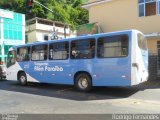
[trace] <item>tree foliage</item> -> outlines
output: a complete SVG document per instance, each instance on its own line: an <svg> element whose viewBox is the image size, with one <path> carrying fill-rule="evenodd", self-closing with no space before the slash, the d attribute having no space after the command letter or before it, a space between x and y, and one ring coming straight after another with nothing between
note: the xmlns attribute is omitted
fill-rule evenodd
<svg viewBox="0 0 160 120"><path fill-rule="evenodd" d="M43 7L34 2L32 9L32 13L30 14L29 15L28 10L26 4L27 0L0 0L0 8L5 9L6 9L17 12L21 13L26 14L26 19L29 19L35 17L39 17L48 19L56 21L60 21L66 23L66 24L70 24L73 29L75 28L75 26L87 23L88 21L88 11L81 8L81 5L84 3L82 2L87 0L35 0L37 1L44 5L53 11L53 13L49 11Z"/></svg>

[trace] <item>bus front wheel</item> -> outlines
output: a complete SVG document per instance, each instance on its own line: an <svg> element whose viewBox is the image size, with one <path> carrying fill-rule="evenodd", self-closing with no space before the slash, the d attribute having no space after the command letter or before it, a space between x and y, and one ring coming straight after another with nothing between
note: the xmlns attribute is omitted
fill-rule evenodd
<svg viewBox="0 0 160 120"><path fill-rule="evenodd" d="M27 85L27 78L25 73L23 72L21 72L18 76L18 80L20 84L24 86Z"/></svg>
<svg viewBox="0 0 160 120"><path fill-rule="evenodd" d="M78 90L87 92L91 90L92 86L91 77L88 75L84 73L80 73L82 74L78 74L75 79L75 86Z"/></svg>

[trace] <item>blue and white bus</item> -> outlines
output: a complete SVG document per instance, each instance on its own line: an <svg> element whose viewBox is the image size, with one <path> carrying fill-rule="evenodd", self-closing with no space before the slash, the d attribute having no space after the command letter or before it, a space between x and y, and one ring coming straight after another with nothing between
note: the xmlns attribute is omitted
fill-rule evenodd
<svg viewBox="0 0 160 120"><path fill-rule="evenodd" d="M18 80L21 85L25 85L29 82L51 83L62 84L74 85L78 89L83 91L87 91L91 90L92 86L131 86L136 85L142 82L147 81L148 77L148 53L147 42L143 34L136 30L125 30L127 31L122 31L92 35L81 36L79 37L60 40L56 40L43 42L39 42L28 44L23 45L15 46L10 49L8 53L7 66L7 74L6 76L8 80Z"/></svg>

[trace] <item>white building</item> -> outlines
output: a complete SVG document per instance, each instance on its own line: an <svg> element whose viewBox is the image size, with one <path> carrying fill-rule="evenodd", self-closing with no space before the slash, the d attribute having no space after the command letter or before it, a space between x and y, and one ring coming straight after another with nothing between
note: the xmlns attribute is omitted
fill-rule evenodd
<svg viewBox="0 0 160 120"><path fill-rule="evenodd" d="M48 19L36 18L38 17L31 19L27 21L26 22L26 43L28 43L38 41L46 41L54 39L54 37L59 37L57 38L60 39L74 37L76 36L76 33L73 33L70 28L69 25L67 25L63 23L55 21L47 20ZM55 35L54 33L57 33L56 36Z"/></svg>

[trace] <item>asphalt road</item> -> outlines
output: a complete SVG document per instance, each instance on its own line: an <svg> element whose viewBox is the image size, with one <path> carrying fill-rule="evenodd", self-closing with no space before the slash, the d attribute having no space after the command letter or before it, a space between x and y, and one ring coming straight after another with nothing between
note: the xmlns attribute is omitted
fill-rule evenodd
<svg viewBox="0 0 160 120"><path fill-rule="evenodd" d="M3 80L5 81L0 81L0 113L15 113L19 114L23 113L28 114L109 114L113 114L120 113L124 114L129 113L156 113L160 113L160 83L148 83L142 84L140 88L138 87L127 88L123 87L106 87L94 88L91 92L87 93L77 91L71 86L60 85L42 84L31 83L27 86L21 86L15 81L7 81Z"/></svg>

